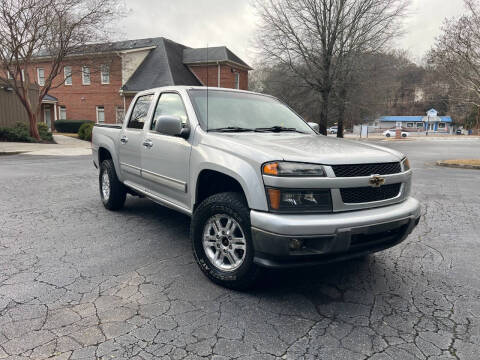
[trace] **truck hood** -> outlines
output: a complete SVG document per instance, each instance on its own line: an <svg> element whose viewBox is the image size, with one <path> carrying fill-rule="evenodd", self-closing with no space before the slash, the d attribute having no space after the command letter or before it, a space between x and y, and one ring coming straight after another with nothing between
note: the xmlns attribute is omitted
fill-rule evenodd
<svg viewBox="0 0 480 360"><path fill-rule="evenodd" d="M206 145L244 157L257 159L261 162L276 160L307 162L330 165L387 162L399 161L404 157L400 152L379 146L356 141L352 141L325 136L285 132L278 133L207 133L202 142Z"/></svg>

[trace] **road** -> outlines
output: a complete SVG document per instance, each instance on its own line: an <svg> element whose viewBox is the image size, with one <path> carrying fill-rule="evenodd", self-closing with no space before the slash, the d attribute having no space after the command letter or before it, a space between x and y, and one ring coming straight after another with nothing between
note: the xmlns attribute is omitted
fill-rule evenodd
<svg viewBox="0 0 480 360"><path fill-rule="evenodd" d="M409 154L414 170L414 194L423 204L423 218L413 234L400 246L364 259L308 269L267 272L255 289L243 293L224 289L211 283L202 275L194 261L188 237L189 219L146 200L128 197L125 210L110 213L102 207L98 193L97 174L89 157L65 157L16 155L0 157L0 359L95 359L322 359L479 359L480 350L480 171L436 167L434 161L440 159L480 156L480 140L377 142Z"/></svg>

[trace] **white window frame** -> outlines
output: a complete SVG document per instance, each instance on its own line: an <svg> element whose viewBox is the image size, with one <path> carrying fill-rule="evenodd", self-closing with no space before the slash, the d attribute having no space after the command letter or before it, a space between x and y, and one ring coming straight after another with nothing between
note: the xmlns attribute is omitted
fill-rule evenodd
<svg viewBox="0 0 480 360"><path fill-rule="evenodd" d="M66 120L67 118L66 110L66 106L62 106L64 105L60 106L59 107L59 120ZM65 116L62 116L62 112L63 114Z"/></svg>
<svg viewBox="0 0 480 360"><path fill-rule="evenodd" d="M96 119L97 123L103 124L104 122L105 124L105 107L103 106L96 106ZM103 121L101 122L99 122L99 109L102 109L103 111Z"/></svg>
<svg viewBox="0 0 480 360"><path fill-rule="evenodd" d="M13 79L12 73L7 69L7 78L9 79Z"/></svg>
<svg viewBox="0 0 480 360"><path fill-rule="evenodd" d="M117 105L115 114L116 118L116 123L119 124L123 124L125 117L125 110L123 106L118 106ZM123 115L120 120L119 118L119 112L120 110L123 114Z"/></svg>
<svg viewBox="0 0 480 360"><path fill-rule="evenodd" d="M413 128L414 127L414 123L412 122L407 122L406 125L407 128Z"/></svg>
<svg viewBox="0 0 480 360"><path fill-rule="evenodd" d="M21 80L22 82L26 82L25 74L24 69L21 69Z"/></svg>
<svg viewBox="0 0 480 360"><path fill-rule="evenodd" d="M90 68L86 66L83 66L82 69L82 85L91 85L91 75ZM88 77L85 75L88 74Z"/></svg>
<svg viewBox="0 0 480 360"><path fill-rule="evenodd" d="M438 125L437 129L442 129L442 130L446 129L446 123L444 122L439 122ZM440 126L441 125L443 126Z"/></svg>
<svg viewBox="0 0 480 360"><path fill-rule="evenodd" d="M71 66L64 66L64 85L66 86L70 86L73 84L72 75L72 70ZM66 70L69 69L69 71Z"/></svg>
<svg viewBox="0 0 480 360"><path fill-rule="evenodd" d="M37 81L39 86L44 86L45 84L45 73L44 68L37 68ZM40 73L43 72L43 74L41 78Z"/></svg>
<svg viewBox="0 0 480 360"><path fill-rule="evenodd" d="M101 83L102 85L109 84L110 84L110 69L108 64L102 64L101 66L100 77ZM107 79L107 81L104 81L104 75L106 75Z"/></svg>

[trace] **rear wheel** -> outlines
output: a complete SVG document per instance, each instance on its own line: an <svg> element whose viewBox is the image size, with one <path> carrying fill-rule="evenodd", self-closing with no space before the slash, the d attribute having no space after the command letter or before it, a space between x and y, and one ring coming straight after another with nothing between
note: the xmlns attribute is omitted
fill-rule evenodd
<svg viewBox="0 0 480 360"><path fill-rule="evenodd" d="M390 137L391 136L390 133L386 133L386 137Z"/></svg>
<svg viewBox="0 0 480 360"><path fill-rule="evenodd" d="M403 133L402 136L403 137L407 137L407 134Z"/></svg>
<svg viewBox="0 0 480 360"><path fill-rule="evenodd" d="M250 218L249 209L242 195L235 193L220 193L211 196L202 202L194 213L191 226L191 237L194 254L197 262L203 273L212 281L225 287L237 289L246 289L254 283L259 273L259 269L253 262L254 251L251 239Z"/></svg>
<svg viewBox="0 0 480 360"><path fill-rule="evenodd" d="M105 207L110 210L117 210L122 208L125 202L127 192L125 187L119 180L116 174L113 162L110 158L102 162L100 168L99 178L99 182L100 194L102 202Z"/></svg>

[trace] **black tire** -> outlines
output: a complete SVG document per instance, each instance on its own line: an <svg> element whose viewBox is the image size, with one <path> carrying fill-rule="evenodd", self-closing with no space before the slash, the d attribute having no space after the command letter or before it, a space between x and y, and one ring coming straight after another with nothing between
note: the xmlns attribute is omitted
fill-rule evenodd
<svg viewBox="0 0 480 360"><path fill-rule="evenodd" d="M391 136L388 132L386 135L386 137L390 137Z"/></svg>
<svg viewBox="0 0 480 360"><path fill-rule="evenodd" d="M101 199L104 206L109 210L118 210L122 208L125 202L127 193L125 186L120 182L116 174L114 165L112 159L107 159L102 162L100 167L99 178L99 187ZM104 195L104 192L102 191L103 181L103 176L105 172L108 176L109 184L109 195L107 199Z"/></svg>
<svg viewBox="0 0 480 360"><path fill-rule="evenodd" d="M407 137L407 134L402 134L402 137Z"/></svg>
<svg viewBox="0 0 480 360"><path fill-rule="evenodd" d="M259 267L253 263L254 251L251 235L250 215L250 211L244 198L240 193L226 192L213 195L204 200L195 211L192 218L190 235L194 254L197 263L204 274L212 281L222 286L233 289L241 290L246 289L253 285L257 278L260 272ZM240 226L243 232L246 242L246 249L243 262L237 269L229 271L224 271L213 265L205 252L202 241L204 229L209 219L213 216L220 214L226 214L235 220Z"/></svg>

